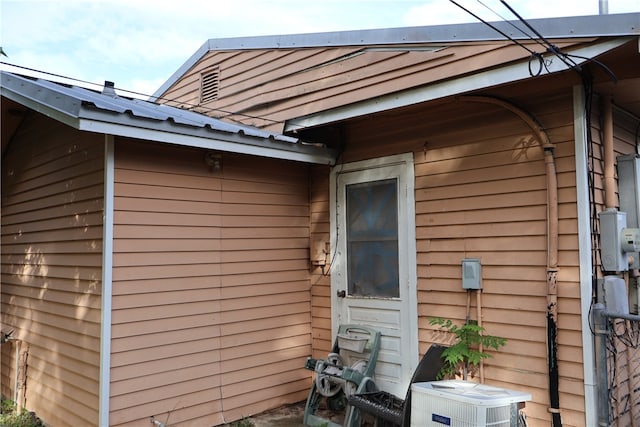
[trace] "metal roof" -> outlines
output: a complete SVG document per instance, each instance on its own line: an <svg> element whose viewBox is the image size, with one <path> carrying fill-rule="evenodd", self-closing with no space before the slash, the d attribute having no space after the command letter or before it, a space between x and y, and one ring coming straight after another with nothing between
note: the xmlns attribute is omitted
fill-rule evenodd
<svg viewBox="0 0 640 427"><path fill-rule="evenodd" d="M159 97L175 83L209 51L265 49L297 49L317 47L401 45L423 43L445 43L505 40L504 36L482 23L466 23L460 24L377 29L301 34L209 39L154 93L153 97ZM528 21L541 35L548 39L640 35L640 12L620 14L534 19ZM522 28L520 21L503 21L489 23L514 39L523 39L528 38L515 28Z"/></svg>
<svg viewBox="0 0 640 427"><path fill-rule="evenodd" d="M334 160L334 153L324 147L304 143L294 138L248 126L230 123L191 111L143 100L118 96L111 85L106 85L102 93L89 89L1 71L0 92L2 96L80 130L223 151L323 164L331 164Z"/></svg>

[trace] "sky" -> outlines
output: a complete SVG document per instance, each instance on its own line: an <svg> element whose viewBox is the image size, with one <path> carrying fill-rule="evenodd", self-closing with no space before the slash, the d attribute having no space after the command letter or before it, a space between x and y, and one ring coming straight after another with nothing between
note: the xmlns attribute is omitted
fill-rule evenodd
<svg viewBox="0 0 640 427"><path fill-rule="evenodd" d="M479 21L448 0L156 0L0 0L0 46L9 57L0 56L0 69L61 81L68 80L7 65L11 64L101 85L107 80L115 82L115 87L151 95L209 39L222 38L435 25ZM506 0L508 4L526 19L599 14L599 0ZM499 0L456 0L460 4L489 22L515 18ZM608 13L640 12L640 0L607 0ZM88 83L74 82L80 86L93 87Z"/></svg>

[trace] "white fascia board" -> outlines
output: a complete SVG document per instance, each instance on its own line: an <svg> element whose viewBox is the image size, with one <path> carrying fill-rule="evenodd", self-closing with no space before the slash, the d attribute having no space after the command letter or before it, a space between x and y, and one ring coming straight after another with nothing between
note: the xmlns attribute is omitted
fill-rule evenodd
<svg viewBox="0 0 640 427"><path fill-rule="evenodd" d="M309 146L307 151L303 146L300 151L290 150L273 147L263 147L256 145L219 139L202 137L151 129L128 126L115 123L85 119L80 119L77 129L85 131L108 134L144 140L148 140L185 146L228 152L288 160L319 164L331 165L335 163L335 157L329 149L318 149L316 153L313 147Z"/></svg>
<svg viewBox="0 0 640 427"><path fill-rule="evenodd" d="M467 76L380 96L375 98L289 120L285 124L284 131L287 135L294 133L299 130L341 121L370 114L377 113L455 95L532 78L529 69L529 58L519 62ZM588 58L592 58L626 43L634 37L626 37L609 40L595 45L573 50L569 54ZM553 54L548 54L543 56L547 67L542 69L541 76L569 69L569 67ZM581 64L587 60L575 58L574 62Z"/></svg>

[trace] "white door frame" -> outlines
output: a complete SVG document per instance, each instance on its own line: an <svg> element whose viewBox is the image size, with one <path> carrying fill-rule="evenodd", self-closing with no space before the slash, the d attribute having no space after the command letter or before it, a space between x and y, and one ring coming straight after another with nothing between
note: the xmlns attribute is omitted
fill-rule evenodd
<svg viewBox="0 0 640 427"><path fill-rule="evenodd" d="M339 174L371 170L391 166L400 166L398 200L399 204L398 221L399 256L400 268L400 285L407 288L405 294L409 297L404 302L406 310L404 314L407 329L402 331L407 337L407 347L403 347L403 382L402 387L406 392L411 376L418 363L418 330L417 285L416 238L415 221L415 186L413 152L391 156L337 165L332 170L330 176L330 237L332 250L335 254L331 268L331 291L332 335L334 340L339 326L338 313L339 302L336 289L340 288L344 289L343 279L344 275L344 230L337 230L338 218L337 201L338 179Z"/></svg>

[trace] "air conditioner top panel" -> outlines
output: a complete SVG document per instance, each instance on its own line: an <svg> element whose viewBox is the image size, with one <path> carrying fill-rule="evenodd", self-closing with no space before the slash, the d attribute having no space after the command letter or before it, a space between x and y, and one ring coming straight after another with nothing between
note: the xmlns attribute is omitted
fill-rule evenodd
<svg viewBox="0 0 640 427"><path fill-rule="evenodd" d="M499 406L519 402L529 401L532 397L530 393L512 390L490 386L467 381L455 380L438 381L417 383L412 384L412 393L421 393L446 398L457 401L469 403L480 406Z"/></svg>

